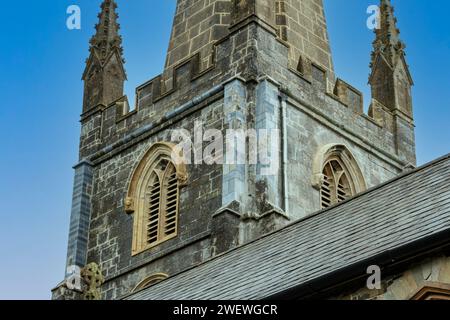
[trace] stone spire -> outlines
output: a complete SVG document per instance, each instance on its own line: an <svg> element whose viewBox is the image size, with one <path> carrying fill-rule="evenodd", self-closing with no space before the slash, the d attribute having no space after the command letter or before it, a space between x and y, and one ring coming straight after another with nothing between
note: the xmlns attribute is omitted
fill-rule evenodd
<svg viewBox="0 0 450 320"><path fill-rule="evenodd" d="M400 39L400 32L397 26L397 20L394 15L394 9L390 0L381 0L379 25L375 32L375 40L373 43L373 49L370 66L372 70L369 80L372 90L372 97L391 111L399 110L405 115L412 119L412 109L411 94L410 90L413 83L405 57L405 45Z"/></svg>
<svg viewBox="0 0 450 320"><path fill-rule="evenodd" d="M120 26L117 21L119 16L116 12L117 6L115 0L104 0L101 6L101 11L98 16L99 22L96 26L96 32L90 41L90 55L88 59L85 71L82 78L85 82L85 93L83 111L85 112L99 105L107 105L123 96L123 86L126 79L126 73L124 67L125 61L123 57L122 39L119 33Z"/></svg>

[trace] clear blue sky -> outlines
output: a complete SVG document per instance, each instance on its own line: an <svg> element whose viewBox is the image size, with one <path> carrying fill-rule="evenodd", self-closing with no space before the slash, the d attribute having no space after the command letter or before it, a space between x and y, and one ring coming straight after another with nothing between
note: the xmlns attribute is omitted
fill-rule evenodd
<svg viewBox="0 0 450 320"><path fill-rule="evenodd" d="M71 168L77 161L79 126L82 98L82 83L80 79L88 53L88 41L93 33L101 0L43 0L39 1L5 1L0 12L0 90L2 101L0 112L1 155L0 160L0 292L0 298L49 299L51 287L63 279L71 201L73 173ZM419 0L392 0L395 5L403 40L407 43L408 62L415 80L414 95L418 161L422 164L450 152L450 132L448 123L450 115L450 29L447 16L450 8L449 0L435 0L425 3ZM129 94L134 93L134 88L162 71L175 4L175 0L156 1L146 0L118 1L129 81L126 88ZM337 75L363 91L367 102L369 98L367 83L369 58L373 34L366 27L366 8L378 0L325 0L326 10ZM70 32L66 27L66 8L72 4L80 5L82 12L82 30Z"/></svg>

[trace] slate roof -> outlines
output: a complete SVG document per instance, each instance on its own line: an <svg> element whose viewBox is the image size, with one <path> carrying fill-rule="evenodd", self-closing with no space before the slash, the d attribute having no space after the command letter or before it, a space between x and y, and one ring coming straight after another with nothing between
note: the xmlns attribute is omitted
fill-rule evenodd
<svg viewBox="0 0 450 320"><path fill-rule="evenodd" d="M299 221L273 233L207 261L200 265L171 277L164 281L127 297L126 299L160 300L171 299L175 300L220 299L226 300L247 299L262 299L273 296L359 263L376 256L432 237L450 230L450 154L429 164L414 170L368 191L348 201Z"/></svg>

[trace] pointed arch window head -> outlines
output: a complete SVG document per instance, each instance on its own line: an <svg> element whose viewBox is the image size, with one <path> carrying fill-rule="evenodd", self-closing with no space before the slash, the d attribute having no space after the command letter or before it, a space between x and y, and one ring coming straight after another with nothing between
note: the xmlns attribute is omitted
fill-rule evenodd
<svg viewBox="0 0 450 320"><path fill-rule="evenodd" d="M160 244L177 236L178 230L179 202L180 188L185 185L187 179L186 170L184 163L180 157L174 157L173 149L173 145L165 143L157 143L151 147L140 161L132 176L127 198L125 202L126 213L133 214L133 237L132 254L135 255Z"/></svg>
<svg viewBox="0 0 450 320"><path fill-rule="evenodd" d="M163 273L158 273L150 276L141 281L132 291L133 293L144 289L152 286L168 278L169 277L167 274Z"/></svg>
<svg viewBox="0 0 450 320"><path fill-rule="evenodd" d="M328 145L322 148L317 155L314 164L313 186L320 191L320 203L322 209L327 208L333 205L348 199L360 192L364 191L366 187L362 173L355 159L347 147L343 145L333 144L335 145Z"/></svg>

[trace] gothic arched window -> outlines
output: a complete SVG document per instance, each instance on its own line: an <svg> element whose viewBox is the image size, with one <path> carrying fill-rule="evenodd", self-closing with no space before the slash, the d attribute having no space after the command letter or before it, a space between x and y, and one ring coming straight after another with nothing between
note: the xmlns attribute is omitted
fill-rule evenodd
<svg viewBox="0 0 450 320"><path fill-rule="evenodd" d="M150 178L145 195L147 228L147 243L150 245L160 242L175 235L177 231L178 201L179 193L178 181L175 167L172 162L165 159L160 159L153 169Z"/></svg>
<svg viewBox="0 0 450 320"><path fill-rule="evenodd" d="M364 191L366 187L362 173L349 149L343 145L334 144L328 145L322 148L317 155L314 164L313 186L319 190L320 194L320 204L322 209L327 208L333 205L346 200L358 193Z"/></svg>
<svg viewBox="0 0 450 320"><path fill-rule="evenodd" d="M128 194L125 203L127 213L134 213L133 236L133 244L132 253L137 254L161 243L177 236L178 228L179 202L180 188L186 181L186 171L183 162L178 160L174 162L172 152L173 148L171 145L163 143L157 143L150 148L139 163L133 174Z"/></svg>
<svg viewBox="0 0 450 320"><path fill-rule="evenodd" d="M338 159L330 159L325 165L323 171L323 182L320 190L321 204L321 208L326 208L332 205L346 200L351 197L355 194L354 187L348 172L344 168Z"/></svg>

